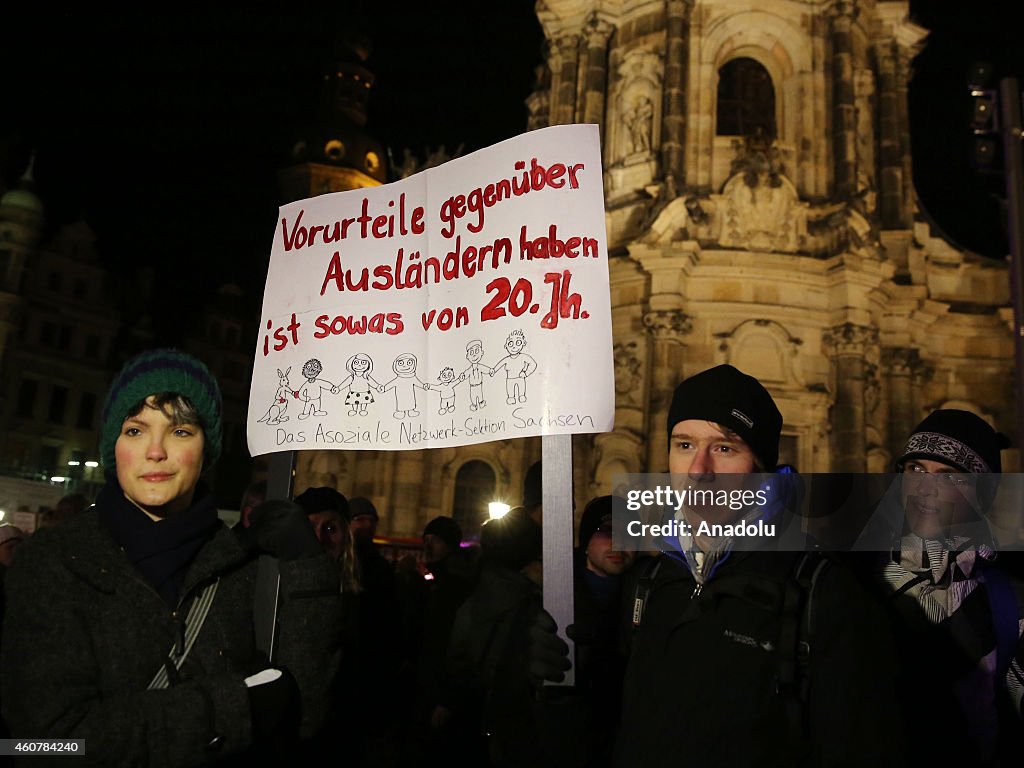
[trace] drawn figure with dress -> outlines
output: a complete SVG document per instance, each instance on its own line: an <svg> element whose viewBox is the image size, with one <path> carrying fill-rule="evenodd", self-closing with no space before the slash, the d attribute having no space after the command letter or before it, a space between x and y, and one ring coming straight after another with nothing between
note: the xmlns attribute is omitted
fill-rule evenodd
<svg viewBox="0 0 1024 768"><path fill-rule="evenodd" d="M522 351L526 345L525 335L521 329L515 329L509 335L505 344L505 348L508 354L495 364L490 373L492 377L500 370L504 369L506 376L506 403L511 404L526 402L526 378L536 371L537 364L533 357Z"/></svg>
<svg viewBox="0 0 1024 768"><path fill-rule="evenodd" d="M379 388L381 393L394 390L396 399L395 418L399 419L418 416L419 412L417 408L416 391L417 387L426 391L429 387L416 376L416 371L418 362L416 356L411 353L400 353L393 363L394 378Z"/></svg>
<svg viewBox="0 0 1024 768"><path fill-rule="evenodd" d="M466 344L466 358L469 362L469 366L460 374L459 381L468 379L470 384L470 410L474 411L487 405L483 395L482 379L484 372L492 376L493 369L481 362L484 354L482 342L475 338Z"/></svg>
<svg viewBox="0 0 1024 768"><path fill-rule="evenodd" d="M348 388L344 403L349 407L348 416L367 415L367 405L375 402L372 392L375 388L379 390L381 385L371 374L373 363L371 358L363 353L356 353L349 358L345 366L349 376L332 389L332 394L337 394L342 390Z"/></svg>
<svg viewBox="0 0 1024 768"><path fill-rule="evenodd" d="M305 382L299 387L298 396L304 403L302 411L297 418L304 419L310 416L324 416L328 414L322 407L322 395L324 390L333 392L335 385L325 379L319 378L323 368L321 362L314 358L309 360L303 365L302 372Z"/></svg>

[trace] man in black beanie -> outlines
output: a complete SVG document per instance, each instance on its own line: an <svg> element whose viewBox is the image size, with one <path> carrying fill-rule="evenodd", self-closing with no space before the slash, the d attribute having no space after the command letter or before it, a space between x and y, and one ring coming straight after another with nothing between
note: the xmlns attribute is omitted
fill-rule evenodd
<svg viewBox="0 0 1024 768"><path fill-rule="evenodd" d="M788 765L901 765L902 739L892 683L894 660L883 617L850 573L839 565L809 553L734 548L732 538L710 542L694 536L687 548L671 549L633 570L623 593L631 621L621 723L612 764L626 766L662 764L669 754L688 764L743 766ZM673 475L700 486L776 469L783 418L768 392L756 379L724 364L684 380L676 389L668 414L668 465Z"/></svg>

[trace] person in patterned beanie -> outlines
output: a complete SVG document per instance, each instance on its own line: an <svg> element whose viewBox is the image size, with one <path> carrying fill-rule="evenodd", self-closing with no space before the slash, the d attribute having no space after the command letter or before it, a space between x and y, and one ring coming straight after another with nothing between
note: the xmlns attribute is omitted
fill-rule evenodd
<svg viewBox="0 0 1024 768"><path fill-rule="evenodd" d="M899 478L899 499L906 516L901 535L877 574L900 654L898 683L915 764L1004 765L1019 759L1024 672L1022 668L1024 615L1014 593L1024 593L996 564L995 545L984 513L992 507L1002 467L1000 451L1009 447L1009 439L972 412L942 408L928 415L913 431L895 465Z"/></svg>

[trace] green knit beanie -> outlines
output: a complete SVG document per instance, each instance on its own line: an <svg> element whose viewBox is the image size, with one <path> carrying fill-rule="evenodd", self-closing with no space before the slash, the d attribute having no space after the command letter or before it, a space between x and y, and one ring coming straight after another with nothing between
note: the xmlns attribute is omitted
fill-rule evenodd
<svg viewBox="0 0 1024 768"><path fill-rule="evenodd" d="M149 396L166 392L180 394L189 400L202 418L204 435L204 472L213 465L221 452L222 440L222 397L217 381L202 362L188 354L172 349L157 349L141 353L127 362L112 383L102 410L101 457L105 472L112 475L115 470L115 446L124 421L132 409Z"/></svg>

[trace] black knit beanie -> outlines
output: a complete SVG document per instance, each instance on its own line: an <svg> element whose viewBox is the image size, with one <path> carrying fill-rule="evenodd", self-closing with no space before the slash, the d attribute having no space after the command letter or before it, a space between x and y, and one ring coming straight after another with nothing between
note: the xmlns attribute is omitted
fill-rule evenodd
<svg viewBox="0 0 1024 768"><path fill-rule="evenodd" d="M439 516L430 521L424 529L423 536L430 535L438 536L448 547L450 551L458 550L461 542L463 534L461 528L453 518L445 516Z"/></svg>
<svg viewBox="0 0 1024 768"><path fill-rule="evenodd" d="M485 562L496 563L517 572L530 563L542 557L542 529L530 516L525 507L515 507L502 517L486 521L481 529L480 538L481 557Z"/></svg>
<svg viewBox="0 0 1024 768"><path fill-rule="evenodd" d="M374 505L371 500L365 497L354 497L349 500L350 517L353 518L364 515L370 516L379 521L379 515Z"/></svg>
<svg viewBox="0 0 1024 768"><path fill-rule="evenodd" d="M676 389L668 412L667 433L670 440L674 426L682 421L693 419L714 422L733 431L750 447L765 472L775 471L778 460L778 448L783 419L769 392L758 380L729 365L719 365L684 380Z"/></svg>
<svg viewBox="0 0 1024 768"><path fill-rule="evenodd" d="M312 487L295 497L294 502L302 507L307 515L311 515L325 511L337 511L346 521L350 519L350 505L345 496L335 489L330 487Z"/></svg>
<svg viewBox="0 0 1024 768"><path fill-rule="evenodd" d="M115 473L115 446L125 419L136 406L150 396L163 393L172 393L185 396L203 420L204 445L203 470L208 470L220 455L222 443L222 396L216 380L204 364L194 357L174 349L157 349L141 353L128 361L113 380L102 409L100 450L105 472L109 474Z"/></svg>
<svg viewBox="0 0 1024 768"><path fill-rule="evenodd" d="M603 525L610 525L613 518L613 496L607 495L597 497L591 500L586 506L580 520L578 531L579 546L580 550L585 551L593 534Z"/></svg>

